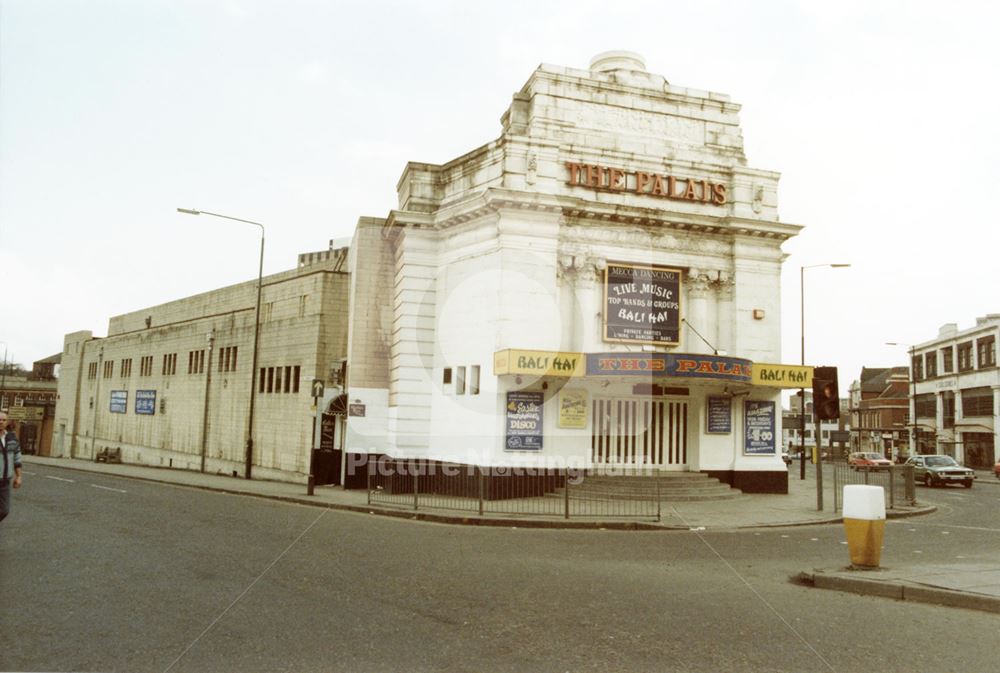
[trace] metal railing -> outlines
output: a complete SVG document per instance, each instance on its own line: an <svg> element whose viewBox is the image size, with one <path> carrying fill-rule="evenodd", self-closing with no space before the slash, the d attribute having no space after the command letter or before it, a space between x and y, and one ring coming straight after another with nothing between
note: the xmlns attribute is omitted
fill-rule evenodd
<svg viewBox="0 0 1000 673"><path fill-rule="evenodd" d="M916 494L913 465L893 465L887 468L873 469L852 466L841 462L835 462L833 469L834 511L841 511L843 506L843 486L857 484L883 486L887 509L893 509L898 506L916 506Z"/></svg>
<svg viewBox="0 0 1000 673"><path fill-rule="evenodd" d="M523 515L565 518L645 518L661 521L661 486L659 478L649 479L642 483L625 479L618 483L587 483L585 471L479 466L416 460L390 460L368 465L368 503L406 508L414 510L427 509L464 511L484 516L492 514ZM644 476L658 477L658 471L646 470Z"/></svg>

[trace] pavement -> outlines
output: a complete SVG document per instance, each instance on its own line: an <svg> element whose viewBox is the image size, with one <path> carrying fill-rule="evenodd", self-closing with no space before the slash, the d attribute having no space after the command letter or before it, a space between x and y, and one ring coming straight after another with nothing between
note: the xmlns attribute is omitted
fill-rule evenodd
<svg viewBox="0 0 1000 673"><path fill-rule="evenodd" d="M306 484L244 479L237 477L139 465L96 463L88 460L24 455L25 471L30 475L32 466L38 465L282 501L309 506L439 523L534 528L587 528L591 529L715 531L841 523L842 517L834 510L828 480L824 497L825 510L819 512L812 465L807 468L807 479L800 481L796 463L790 469L788 494L745 494L737 499L663 503L661 521L576 517L569 519L551 516L498 514L413 508L369 504L367 490L345 490L341 487L319 486L308 496ZM912 565L893 569L842 568L801 572L795 580L808 586L906 600L969 608L1000 613L1000 560L995 564ZM936 511L936 507L917 504L886 510L889 519L923 515ZM1000 480L988 471L978 471L976 486L1000 487Z"/></svg>

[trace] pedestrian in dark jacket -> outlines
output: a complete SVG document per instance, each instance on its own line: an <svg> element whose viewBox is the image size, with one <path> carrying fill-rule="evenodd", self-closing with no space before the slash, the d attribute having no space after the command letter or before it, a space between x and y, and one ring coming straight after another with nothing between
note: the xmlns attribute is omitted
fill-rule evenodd
<svg viewBox="0 0 1000 673"><path fill-rule="evenodd" d="M10 511L11 493L11 488L20 488L22 481L22 467L20 447L15 433L8 430L8 418L5 412L0 411L0 451L2 451L2 475L0 475L0 521L6 518Z"/></svg>

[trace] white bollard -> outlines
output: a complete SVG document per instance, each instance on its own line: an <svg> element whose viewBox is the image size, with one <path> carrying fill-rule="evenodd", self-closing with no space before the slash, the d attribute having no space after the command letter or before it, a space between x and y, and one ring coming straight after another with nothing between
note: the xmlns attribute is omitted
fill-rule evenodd
<svg viewBox="0 0 1000 673"><path fill-rule="evenodd" d="M879 486L857 485L846 485L843 492L843 518L852 565L871 568L879 566L886 516L885 512L884 489Z"/></svg>

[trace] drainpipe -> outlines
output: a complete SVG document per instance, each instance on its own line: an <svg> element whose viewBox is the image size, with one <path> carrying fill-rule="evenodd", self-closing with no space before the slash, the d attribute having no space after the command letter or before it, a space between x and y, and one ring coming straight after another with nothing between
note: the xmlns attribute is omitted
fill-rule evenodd
<svg viewBox="0 0 1000 673"><path fill-rule="evenodd" d="M203 413L201 436L202 438L200 471L204 473L206 469L206 462L208 435L209 404L210 388L212 370L214 339L214 327L209 333L207 337L208 343L208 354L204 396Z"/></svg>
<svg viewBox="0 0 1000 673"><path fill-rule="evenodd" d="M101 345L99 352L97 371L97 381L94 399L91 440L91 459L96 455L96 434L97 420L100 407L100 387L103 376L103 359L104 349Z"/></svg>

